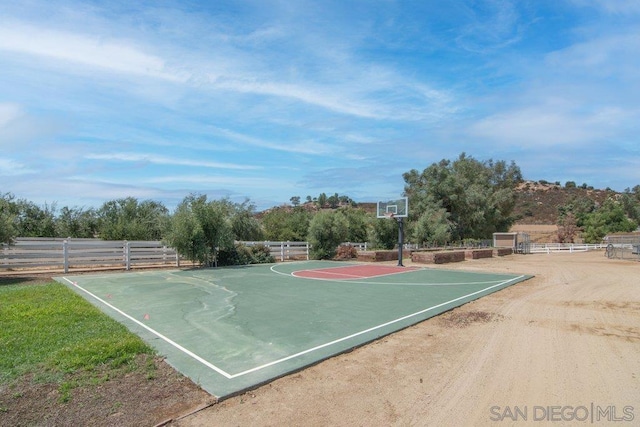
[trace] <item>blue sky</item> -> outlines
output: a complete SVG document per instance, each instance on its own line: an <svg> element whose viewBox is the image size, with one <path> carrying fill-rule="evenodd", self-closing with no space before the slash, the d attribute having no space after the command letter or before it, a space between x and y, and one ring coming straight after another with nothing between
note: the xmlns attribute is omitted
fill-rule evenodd
<svg viewBox="0 0 640 427"><path fill-rule="evenodd" d="M86 1L0 0L0 191L41 204L57 202L58 206L96 207L109 200L128 196L159 201L172 208L191 192L241 202L248 198L261 209L288 202L290 197L339 193L360 202L399 197L404 188L403 173L413 169L421 170L442 159L455 159L462 151L479 160L515 161L526 179L581 183L620 191L640 183L640 0L328 1Z"/></svg>

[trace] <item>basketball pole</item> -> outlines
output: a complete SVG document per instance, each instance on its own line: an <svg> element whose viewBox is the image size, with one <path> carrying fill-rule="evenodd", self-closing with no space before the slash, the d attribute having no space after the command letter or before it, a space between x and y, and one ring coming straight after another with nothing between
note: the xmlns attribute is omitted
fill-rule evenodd
<svg viewBox="0 0 640 427"><path fill-rule="evenodd" d="M403 217L399 217L397 218L398 226L398 262L397 266L404 267L403 262L403 248L404 240L403 221Z"/></svg>

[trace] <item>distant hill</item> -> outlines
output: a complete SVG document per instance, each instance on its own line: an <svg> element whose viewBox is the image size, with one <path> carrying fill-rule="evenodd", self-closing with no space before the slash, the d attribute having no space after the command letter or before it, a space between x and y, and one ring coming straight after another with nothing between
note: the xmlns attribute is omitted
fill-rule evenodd
<svg viewBox="0 0 640 427"><path fill-rule="evenodd" d="M586 199L593 200L597 205L602 203L609 197L617 197L621 194L609 189L601 190L583 186L577 187L569 187L543 181L523 181L516 189L517 202L513 214L517 218L516 225L557 225L559 214L558 208L575 200ZM359 202L354 205L372 214L376 214L377 202ZM300 205L308 211L319 211L315 203L306 202ZM292 209L292 205L284 204L276 208L287 209ZM276 207L257 213L260 217Z"/></svg>
<svg viewBox="0 0 640 427"><path fill-rule="evenodd" d="M597 205L602 204L608 197L616 197L621 194L611 190L600 190L591 188L575 187L568 187L545 182L525 181L517 189L517 201L514 213L517 219L516 224L556 225L558 221L559 213L558 208L578 199L589 199L594 201Z"/></svg>
<svg viewBox="0 0 640 427"><path fill-rule="evenodd" d="M608 197L616 197L621 194L608 189L602 190L580 187L568 187L545 182L525 181L517 189L517 201L514 213L517 219L510 231L528 233L532 242L545 243L557 241L558 231L559 208L577 200L590 199L597 205L602 204ZM577 242L581 241L578 234Z"/></svg>
<svg viewBox="0 0 640 427"><path fill-rule="evenodd" d="M577 200L590 199L597 205L602 204L609 197L618 197L622 194L609 189L601 190L585 186L565 186L541 180L542 181L524 181L516 189L516 205L513 213L517 220L510 231L520 231L528 233L534 242L554 242L557 238L557 225L559 217L559 207L564 206ZM372 214L376 213L377 204L372 202L359 202L356 206ZM303 205L309 210L316 211L318 207L308 203Z"/></svg>

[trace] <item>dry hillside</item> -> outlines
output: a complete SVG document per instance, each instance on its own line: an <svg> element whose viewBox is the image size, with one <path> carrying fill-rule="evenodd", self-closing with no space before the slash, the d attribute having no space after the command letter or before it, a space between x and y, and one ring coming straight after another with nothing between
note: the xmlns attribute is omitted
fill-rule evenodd
<svg viewBox="0 0 640 427"><path fill-rule="evenodd" d="M621 194L609 189L604 190L589 188L585 186L567 187L542 180L540 181L524 181L517 188L517 200L513 215L518 219L510 231L528 232L533 242L554 242L557 238L557 226L559 215L559 207L585 199L590 199L597 205L601 204L609 197L617 197ZM377 203L373 202L359 202L356 206L372 214L376 214ZM318 211L314 204L306 203L302 205L309 211ZM284 205L280 208L291 209L291 206ZM263 216L268 210L258 214L259 217Z"/></svg>
<svg viewBox="0 0 640 427"><path fill-rule="evenodd" d="M557 241L559 208L583 199L590 199L597 205L601 204L609 197L616 197L619 193L609 190L601 190L577 187L568 188L555 184L543 182L525 181L517 188L517 202L514 213L517 219L511 231L528 233L533 242L544 243Z"/></svg>
<svg viewBox="0 0 640 427"><path fill-rule="evenodd" d="M610 190L587 189L578 187L576 188L568 188L558 185L550 183L543 183L532 181L524 181L517 189L517 204L514 213L518 219L517 224L556 224L558 219L558 208L567 204L574 200L587 198L593 200L596 204L600 204L609 197L615 197L620 193Z"/></svg>

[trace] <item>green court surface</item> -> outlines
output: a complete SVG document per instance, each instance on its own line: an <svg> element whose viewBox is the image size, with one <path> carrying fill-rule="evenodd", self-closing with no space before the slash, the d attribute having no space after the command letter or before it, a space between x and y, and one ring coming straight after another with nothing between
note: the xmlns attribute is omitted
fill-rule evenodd
<svg viewBox="0 0 640 427"><path fill-rule="evenodd" d="M302 262L210 269L152 271L58 277L57 281L66 284L155 347L172 366L218 398L227 397L302 368L524 280L531 276L464 272L425 268L398 268L392 271L376 270L375 265L321 261ZM350 270L335 267L354 266Z"/></svg>

